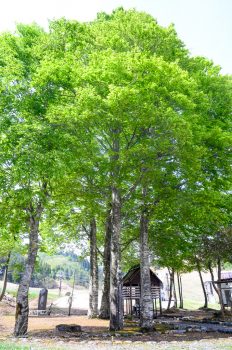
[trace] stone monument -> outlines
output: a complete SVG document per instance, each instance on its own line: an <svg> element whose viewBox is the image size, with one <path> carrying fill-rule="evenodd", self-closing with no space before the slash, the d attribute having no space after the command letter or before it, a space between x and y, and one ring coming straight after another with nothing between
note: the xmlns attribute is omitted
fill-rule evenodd
<svg viewBox="0 0 232 350"><path fill-rule="evenodd" d="M38 310L46 310L47 300L48 290L45 288L44 288L40 290L38 304Z"/></svg>

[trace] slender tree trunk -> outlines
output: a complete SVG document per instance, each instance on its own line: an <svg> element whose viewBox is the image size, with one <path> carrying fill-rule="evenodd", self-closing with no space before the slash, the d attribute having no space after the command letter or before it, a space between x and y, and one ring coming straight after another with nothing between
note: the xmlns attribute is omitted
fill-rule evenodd
<svg viewBox="0 0 232 350"><path fill-rule="evenodd" d="M121 203L119 191L116 187L113 187L112 192L112 227L111 250L111 258L110 291L110 330L119 330L123 328L123 316L121 310L121 298L119 292L120 285L121 281L120 265L120 247L119 240L121 225Z"/></svg>
<svg viewBox="0 0 232 350"><path fill-rule="evenodd" d="M6 263L5 268L3 280L3 285L2 290L0 296L0 300L1 302L5 294L7 285L8 272L9 264L11 253L12 252L9 252Z"/></svg>
<svg viewBox="0 0 232 350"><path fill-rule="evenodd" d="M173 278L174 280L173 275L173 269L169 270L170 279L169 290L169 297L167 309L168 311L170 308L172 299L173 285Z"/></svg>
<svg viewBox="0 0 232 350"><path fill-rule="evenodd" d="M183 290L182 277L183 276L179 275L180 288L181 292L181 308L184 308L184 303L183 294Z"/></svg>
<svg viewBox="0 0 232 350"><path fill-rule="evenodd" d="M219 281L218 287L219 303L220 301L221 311L222 316L224 319L225 311L223 299L221 285L221 261L219 258L217 262L218 270L218 283Z"/></svg>
<svg viewBox="0 0 232 350"><path fill-rule="evenodd" d="M177 281L178 285L179 297L179 308L183 309L183 298L182 289L182 285L181 276L179 272L177 272Z"/></svg>
<svg viewBox="0 0 232 350"><path fill-rule="evenodd" d="M106 224L105 238L104 247L103 268L104 277L103 288L102 296L101 305L99 316L99 318L104 319L109 319L110 317L110 271L111 249L111 234L112 230L111 219L111 210L110 210L107 217Z"/></svg>
<svg viewBox="0 0 232 350"><path fill-rule="evenodd" d="M71 311L72 307L73 299L75 284L75 273L74 271L73 283L71 295L70 294L69 301L68 316L71 316Z"/></svg>
<svg viewBox="0 0 232 350"><path fill-rule="evenodd" d="M149 222L147 210L146 206L144 203L142 210L140 221L140 264L141 284L141 288L140 311L140 325L141 329L148 331L153 328L153 304L151 292L150 266L149 257L148 234L148 226ZM143 197L145 203L147 193L146 189L143 189Z"/></svg>
<svg viewBox="0 0 232 350"><path fill-rule="evenodd" d="M206 291L202 275L199 261L197 260L196 259L196 264L198 272L200 279L203 292L204 298L204 304L203 308L208 308L208 300Z"/></svg>
<svg viewBox="0 0 232 350"><path fill-rule="evenodd" d="M174 303L174 307L177 308L177 296L176 292L175 277L175 272L173 268L173 291Z"/></svg>
<svg viewBox="0 0 232 350"><path fill-rule="evenodd" d="M209 263L208 266L210 273L213 287L217 295L218 295L218 290L215 284L215 282L213 270L211 263Z"/></svg>
<svg viewBox="0 0 232 350"><path fill-rule="evenodd" d="M112 179L112 225L111 248L111 264L110 287L110 330L119 330L123 328L122 297L120 293L121 289L120 282L121 284L121 279L120 260L121 256L120 251L120 243L121 221L121 200L120 191L117 183L119 172L119 163L118 165L120 147L119 146L119 129L112 130L114 137L112 150L113 150L112 162L113 170L111 175Z"/></svg>
<svg viewBox="0 0 232 350"><path fill-rule="evenodd" d="M89 304L88 317L92 318L96 318L98 315L98 269L97 248L96 227L96 222L95 218L93 218L90 223L90 272L89 293Z"/></svg>
<svg viewBox="0 0 232 350"><path fill-rule="evenodd" d="M223 318L224 318L224 307L222 297L221 291L218 290L220 289L216 286L214 276L213 269L211 263L208 264L208 265L212 281L212 284L214 289L218 296L221 309L221 313ZM221 271L218 270L218 272L219 282L221 279Z"/></svg>
<svg viewBox="0 0 232 350"><path fill-rule="evenodd" d="M41 204L39 204L34 213L34 209L30 209L30 219L29 224L30 228L29 237L29 241L28 256L24 272L21 280L19 286L16 301L16 313L15 317L16 317L14 333L15 336L22 336L27 333L28 325L28 316L29 312L28 297L29 287L33 272L35 264L38 248L39 224L43 208Z"/></svg>

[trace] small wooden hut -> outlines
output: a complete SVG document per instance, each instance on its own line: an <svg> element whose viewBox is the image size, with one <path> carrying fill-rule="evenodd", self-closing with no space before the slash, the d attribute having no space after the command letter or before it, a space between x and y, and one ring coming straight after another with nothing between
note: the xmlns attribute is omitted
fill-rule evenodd
<svg viewBox="0 0 232 350"><path fill-rule="evenodd" d="M140 302L141 292L140 285L141 287L140 268L139 264L131 268L123 278L122 283L122 290L124 310L124 315L133 315L139 317L140 313ZM150 267L151 287L151 291L153 302L153 314L155 318L158 314L158 308L161 315L162 313L161 290L163 284L162 282L155 273L154 269Z"/></svg>
<svg viewBox="0 0 232 350"><path fill-rule="evenodd" d="M222 296L224 306L228 307L232 307L232 273L231 271L221 272L221 277L220 281L215 281L216 284L220 285Z"/></svg>

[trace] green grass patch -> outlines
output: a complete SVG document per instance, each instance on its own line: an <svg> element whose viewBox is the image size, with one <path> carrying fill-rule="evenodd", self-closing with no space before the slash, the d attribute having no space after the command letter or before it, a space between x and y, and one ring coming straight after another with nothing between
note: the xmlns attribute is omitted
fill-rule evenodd
<svg viewBox="0 0 232 350"><path fill-rule="evenodd" d="M0 350L55 350L65 350L65 349L67 350L67 344L65 344L61 347L56 345L56 344L48 346L39 344L35 344L31 343L27 344L17 344L6 342L7 343L4 342L0 343Z"/></svg>
<svg viewBox="0 0 232 350"><path fill-rule="evenodd" d="M17 295L18 288L18 284L8 283L6 291L6 293L11 295L12 297L16 297ZM30 288L29 291L29 300L32 300L39 297L39 295L41 288ZM57 299L59 295L59 290L57 289L49 289L48 294L49 299ZM2 287L2 281L0 281L0 290ZM1 350L1 347L0 349Z"/></svg>
<svg viewBox="0 0 232 350"><path fill-rule="evenodd" d="M203 307L203 303L196 300L186 299L184 299L184 308L190 310L196 310L202 307ZM213 309L218 310L220 309L220 307L218 303L213 303L215 304L209 304L208 307Z"/></svg>
<svg viewBox="0 0 232 350"><path fill-rule="evenodd" d="M30 346L25 345L24 347L24 345L20 345L5 343L0 343L0 350L30 350Z"/></svg>
<svg viewBox="0 0 232 350"><path fill-rule="evenodd" d="M36 290L31 290L30 288L29 292L29 296L28 294L29 300L32 300L39 297L39 289L38 291Z"/></svg>

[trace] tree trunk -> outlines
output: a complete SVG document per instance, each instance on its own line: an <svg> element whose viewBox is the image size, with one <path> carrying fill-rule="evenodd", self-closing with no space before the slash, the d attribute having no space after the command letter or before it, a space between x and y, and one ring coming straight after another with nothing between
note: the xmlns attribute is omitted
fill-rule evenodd
<svg viewBox="0 0 232 350"><path fill-rule="evenodd" d="M173 285L173 278L174 280L173 276L174 276L173 272L174 272L172 268L171 270L169 270L170 279L169 290L169 297L167 309L168 311L170 308L172 299Z"/></svg>
<svg viewBox="0 0 232 350"><path fill-rule="evenodd" d="M15 336L22 336L27 333L28 325L28 316L29 312L28 297L29 287L33 272L35 264L38 248L39 224L43 208L40 203L36 209L35 214L33 210L34 209L30 209L30 218L29 225L30 229L29 234L29 241L28 256L24 272L21 280L19 286L16 301L16 313L15 317L16 317L14 333Z"/></svg>
<svg viewBox="0 0 232 350"><path fill-rule="evenodd" d="M211 263L209 263L208 266L210 273L213 287L217 295L218 295L218 290L215 284L214 276L213 269Z"/></svg>
<svg viewBox="0 0 232 350"><path fill-rule="evenodd" d="M177 308L177 297L176 292L175 277L175 272L173 268L173 291L174 303L174 307Z"/></svg>
<svg viewBox="0 0 232 350"><path fill-rule="evenodd" d="M179 272L177 272L177 280L178 284L179 298L179 308L183 309L183 298L182 287L181 274L180 276Z"/></svg>
<svg viewBox="0 0 232 350"><path fill-rule="evenodd" d="M3 280L3 285L2 290L0 296L0 300L1 302L5 294L7 285L8 272L9 264L11 253L12 252L9 252L6 263L5 268Z"/></svg>
<svg viewBox="0 0 232 350"><path fill-rule="evenodd" d="M222 317L224 318L225 311L223 299L221 285L221 261L219 258L217 262L218 270L218 283L219 281L218 287L219 303L220 301L221 311Z"/></svg>
<svg viewBox="0 0 232 350"><path fill-rule="evenodd" d="M112 225L111 248L111 258L110 291L110 330L119 330L123 328L123 315L122 304L121 285L120 287L121 279L120 262L121 258L120 245L121 219L121 200L120 191L118 186L119 168L118 160L119 160L120 145L119 140L120 129L117 128L112 130L113 136L113 141L112 148L113 154L111 158L112 166L111 180L112 180Z"/></svg>
<svg viewBox="0 0 232 350"><path fill-rule="evenodd" d="M150 266L149 257L148 234L148 225L149 221L148 216L146 205L144 204L141 215L140 222L140 264L141 284L141 288L140 311L140 325L141 329L148 331L153 328L153 304L151 292ZM146 199L146 194L147 194L145 189L143 189L143 194L144 202Z"/></svg>
<svg viewBox="0 0 232 350"><path fill-rule="evenodd" d="M97 317L98 315L98 268L97 253L97 249L96 228L96 222L95 218L93 218L90 223L90 272L89 293L89 306L88 317L93 318Z"/></svg>
<svg viewBox="0 0 232 350"><path fill-rule="evenodd" d="M223 318L224 318L224 307L222 297L221 291L218 290L220 289L216 286L214 276L213 269L210 262L209 264L208 264L208 265L211 276L212 282L213 287L218 296L221 309L221 313ZM221 276L221 271L218 270L218 276L220 282Z"/></svg>
<svg viewBox="0 0 232 350"><path fill-rule="evenodd" d="M204 304L203 308L208 308L208 300L206 291L202 275L199 261L197 260L196 259L196 264L200 279L203 292L204 298Z"/></svg>
<svg viewBox="0 0 232 350"><path fill-rule="evenodd" d="M181 308L184 308L184 303L183 294L183 290L182 277L183 276L179 275L180 286L181 294Z"/></svg>
<svg viewBox="0 0 232 350"><path fill-rule="evenodd" d="M73 299L75 284L75 280L76 274L74 270L73 284L72 287L72 292L69 298L68 303L69 301L68 316L71 316L71 311L72 307Z"/></svg>
<svg viewBox="0 0 232 350"><path fill-rule="evenodd" d="M106 222L106 227L105 238L104 247L103 268L104 278L101 305L99 316L99 318L104 319L109 319L110 317L110 271L111 249L111 234L112 230L111 219L111 209L108 213L108 216Z"/></svg>
<svg viewBox="0 0 232 350"><path fill-rule="evenodd" d="M120 246L119 241L121 225L121 203L119 191L116 187L113 187L112 192L112 226L111 249L111 260L110 283L110 330L119 330L123 328L123 316L122 312L120 290L119 291L121 280L120 265Z"/></svg>

